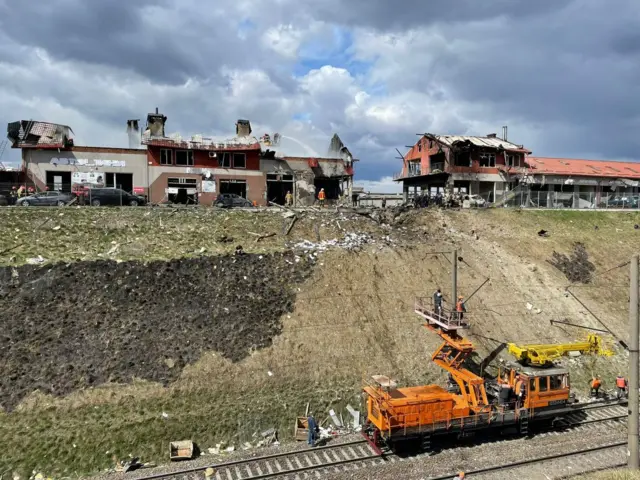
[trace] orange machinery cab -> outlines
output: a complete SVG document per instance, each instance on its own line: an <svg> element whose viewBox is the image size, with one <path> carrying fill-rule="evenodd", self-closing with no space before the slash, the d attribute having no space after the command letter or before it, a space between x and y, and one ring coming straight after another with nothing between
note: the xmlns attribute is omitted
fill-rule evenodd
<svg viewBox="0 0 640 480"><path fill-rule="evenodd" d="M385 376L373 376L374 385L367 385L364 389L367 399L367 412L368 422L376 427L383 439L389 439L395 434L404 437L414 435L422 435L447 427L452 420L470 416L470 410L468 405L461 396L450 393L438 385L432 385L397 388L396 382Z"/></svg>
<svg viewBox="0 0 640 480"><path fill-rule="evenodd" d="M525 367L519 366L508 371L509 379L509 383L516 393L515 387L520 377L524 381L525 387L525 398L524 407L534 412L538 409L544 409L552 407L560 407L569 403L570 397L570 384L569 373L567 369L560 367L545 368Z"/></svg>

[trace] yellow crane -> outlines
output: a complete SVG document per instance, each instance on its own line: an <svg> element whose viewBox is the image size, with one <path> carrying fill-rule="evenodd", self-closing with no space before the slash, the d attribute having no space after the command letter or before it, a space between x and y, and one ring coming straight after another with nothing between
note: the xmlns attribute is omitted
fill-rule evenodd
<svg viewBox="0 0 640 480"><path fill-rule="evenodd" d="M555 360L572 352L577 352L605 356L611 356L615 353L605 346L602 338L595 334L589 334L586 341L566 344L534 344L520 345L513 343L507 343L508 350L516 359L522 363L534 366L543 367L551 366Z"/></svg>

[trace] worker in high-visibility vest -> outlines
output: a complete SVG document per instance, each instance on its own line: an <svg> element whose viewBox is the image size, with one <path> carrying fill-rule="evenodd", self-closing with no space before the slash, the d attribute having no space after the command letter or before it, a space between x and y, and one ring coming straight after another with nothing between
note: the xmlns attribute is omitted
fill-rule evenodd
<svg viewBox="0 0 640 480"><path fill-rule="evenodd" d="M515 392L517 396L517 408L521 408L524 406L525 388L525 381L522 377L518 377L518 379L516 382L515 388Z"/></svg>
<svg viewBox="0 0 640 480"><path fill-rule="evenodd" d="M319 203L321 207L324 207L325 203L326 196L325 193L324 188L321 188L320 192L318 193L318 197Z"/></svg>
<svg viewBox="0 0 640 480"><path fill-rule="evenodd" d="M456 312L459 320L463 319L464 312L466 312L466 308L464 304L464 300L463 296L459 296L456 305Z"/></svg>
<svg viewBox="0 0 640 480"><path fill-rule="evenodd" d="M594 376L592 380L590 385L591 387L590 394L593 396L597 397L599 393L599 389L602 385L601 381L598 376Z"/></svg>
<svg viewBox="0 0 640 480"><path fill-rule="evenodd" d="M620 399L625 396L626 396L627 393L628 383L625 377L621 375L616 376L617 398Z"/></svg>
<svg viewBox="0 0 640 480"><path fill-rule="evenodd" d="M292 191L287 191L286 195L285 196L285 202L286 206L291 207L293 203L293 196L291 192Z"/></svg>

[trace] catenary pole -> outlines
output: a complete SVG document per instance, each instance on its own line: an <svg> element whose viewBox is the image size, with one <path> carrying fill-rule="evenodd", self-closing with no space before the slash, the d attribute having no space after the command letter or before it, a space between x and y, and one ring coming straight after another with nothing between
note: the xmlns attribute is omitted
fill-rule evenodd
<svg viewBox="0 0 640 480"><path fill-rule="evenodd" d="M629 306L630 340L629 393L628 404L629 408L628 429L628 468L637 470L640 466L640 460L638 447L639 437L639 363L640 325L638 297L639 291L639 255L634 255L631 260L630 269L630 302Z"/></svg>
<svg viewBox="0 0 640 480"><path fill-rule="evenodd" d="M457 256L457 250L455 249L453 250L452 267L452 294L451 305L455 307L457 300Z"/></svg>

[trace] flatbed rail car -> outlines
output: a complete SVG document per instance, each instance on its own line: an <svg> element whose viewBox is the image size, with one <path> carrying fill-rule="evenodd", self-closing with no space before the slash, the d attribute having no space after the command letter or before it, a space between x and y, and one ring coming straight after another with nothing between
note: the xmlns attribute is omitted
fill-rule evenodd
<svg viewBox="0 0 640 480"><path fill-rule="evenodd" d="M450 434L464 435L481 430L500 429L515 429L522 434L527 434L531 423L546 423L573 411L568 369L558 367L537 368L532 366L514 365L494 379L485 379L467 368L466 362L475 349L470 341L461 336L461 332L470 327L465 318L455 312L434 311L423 299L416 299L415 312L428 322L424 326L440 336L443 342L432 356L432 361L448 372L460 393L452 393L437 385L412 386L399 388L395 381L385 376L372 376L373 381L364 387L367 406L367 421L363 432L377 448L385 446L395 449L398 443L408 440L419 441L424 449L430 449L433 437Z"/></svg>

